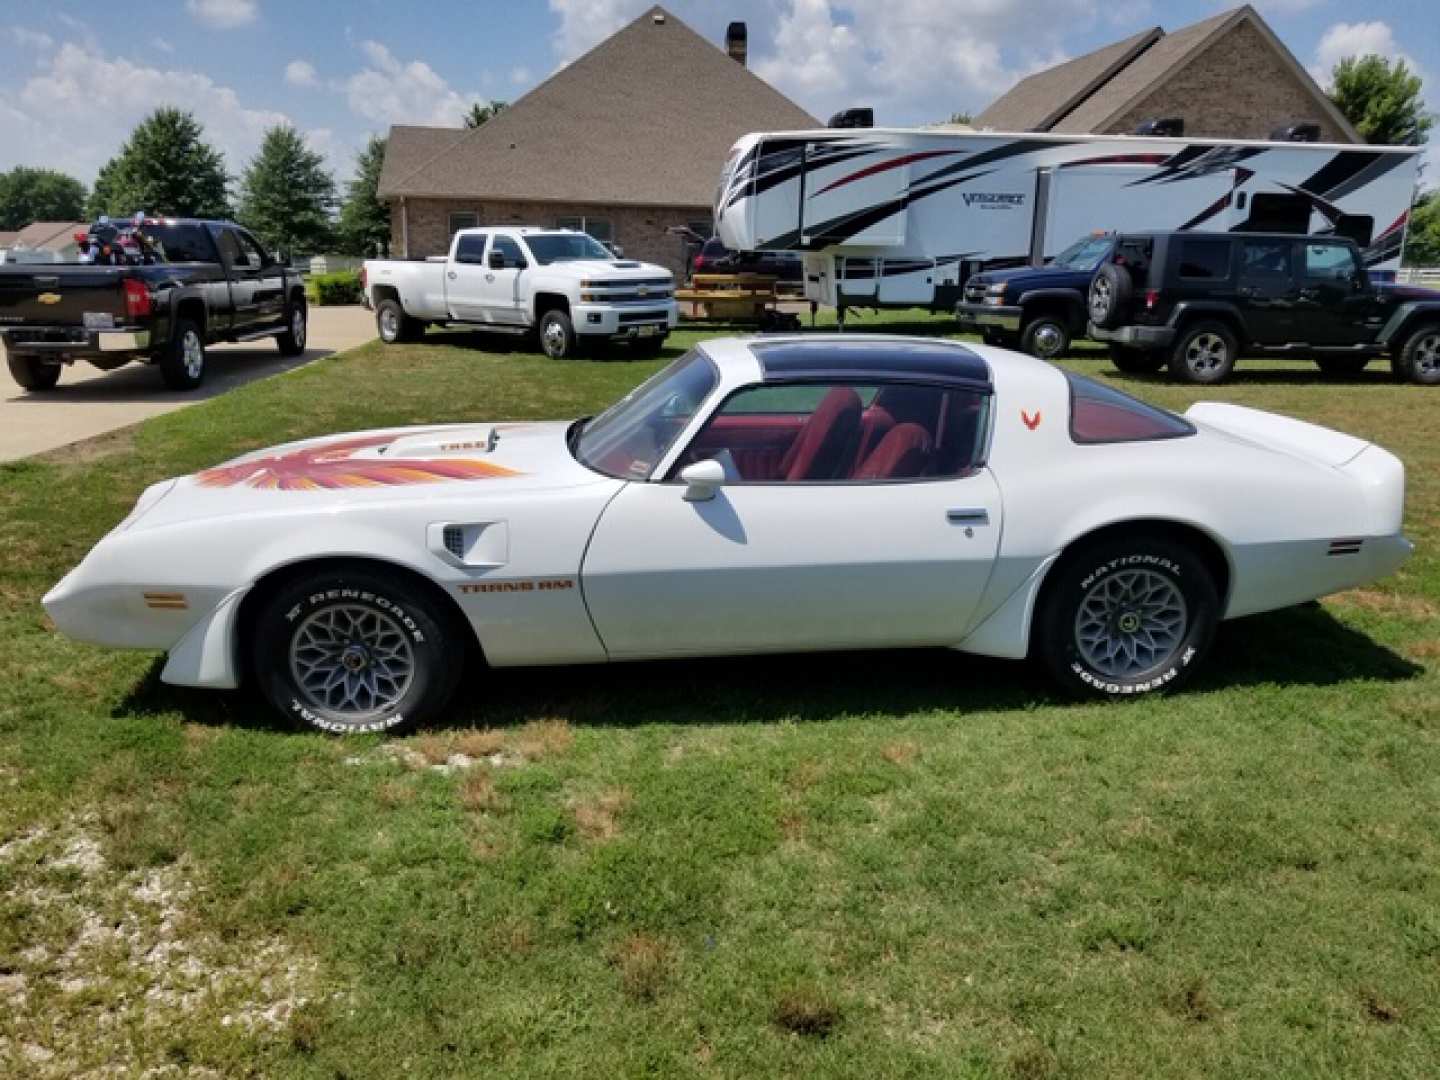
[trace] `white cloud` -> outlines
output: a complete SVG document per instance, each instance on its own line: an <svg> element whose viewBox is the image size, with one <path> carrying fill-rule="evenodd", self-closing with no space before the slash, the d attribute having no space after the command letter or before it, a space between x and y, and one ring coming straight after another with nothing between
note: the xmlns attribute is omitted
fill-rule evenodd
<svg viewBox="0 0 1440 1080"><path fill-rule="evenodd" d="M1391 27L1386 23L1378 20L1369 22L1337 23L1326 29L1317 48L1315 62L1309 70L1320 86L1329 87L1334 66L1347 57L1377 54L1391 60L1403 59L1412 72L1422 73L1415 61L1400 50Z"/></svg>
<svg viewBox="0 0 1440 1080"><path fill-rule="evenodd" d="M54 39L48 34L13 25L10 29L10 35L17 45L27 49L38 50L48 50L54 47Z"/></svg>
<svg viewBox="0 0 1440 1080"><path fill-rule="evenodd" d="M466 94L455 91L443 77L423 61L404 62L394 56L386 46L373 40L365 40L359 44L369 62L367 67L345 80L343 84L351 110L372 123L383 125L405 123L460 127L465 112L476 100L486 100L485 95L474 92Z"/></svg>
<svg viewBox="0 0 1440 1080"><path fill-rule="evenodd" d="M284 77L286 82L292 86L299 87L309 87L317 85L318 79L316 68L310 62L297 58L286 65Z"/></svg>
<svg viewBox="0 0 1440 1080"><path fill-rule="evenodd" d="M134 125L159 106L175 106L191 111L204 126L206 137L225 154L227 171L237 176L258 148L265 128L292 120L283 112L246 107L234 90L199 72L146 66L79 43L63 43L19 89L0 100L0 170L19 164L44 165L71 173L88 183L102 164L116 153ZM349 149L340 145L328 129L306 133L314 147L328 157L331 166L349 167Z"/></svg>
<svg viewBox="0 0 1440 1080"><path fill-rule="evenodd" d="M219 29L231 29L252 23L258 18L258 10L256 0L186 0L186 8L194 18L207 25Z"/></svg>
<svg viewBox="0 0 1440 1080"><path fill-rule="evenodd" d="M525 66L515 66L510 73L510 79L512 84L518 87L525 86L533 81L533 75L531 69Z"/></svg>
<svg viewBox="0 0 1440 1080"><path fill-rule="evenodd" d="M549 7L561 20L553 39L553 43L562 64L568 63L635 18L650 6L645 0L549 0Z"/></svg>
<svg viewBox="0 0 1440 1080"><path fill-rule="evenodd" d="M163 53L169 54L173 54L175 50L175 46L166 39L162 37L154 37L151 42L152 46Z"/></svg>

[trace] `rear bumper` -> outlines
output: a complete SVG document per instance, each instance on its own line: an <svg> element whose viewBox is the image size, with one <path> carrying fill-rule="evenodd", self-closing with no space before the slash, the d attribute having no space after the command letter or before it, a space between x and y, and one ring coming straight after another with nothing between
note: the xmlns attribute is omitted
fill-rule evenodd
<svg viewBox="0 0 1440 1080"><path fill-rule="evenodd" d="M672 298L653 303L615 304L579 304L572 307L572 321L575 332L582 336L600 336L624 339L668 334L678 323L678 307Z"/></svg>
<svg viewBox="0 0 1440 1080"><path fill-rule="evenodd" d="M955 305L955 314L958 322L963 326L971 326L1016 332L1020 329L1022 318L1022 309L1018 306L1009 305L997 306L980 304L963 301Z"/></svg>
<svg viewBox="0 0 1440 1080"><path fill-rule="evenodd" d="M89 353L145 353L151 348L151 331L136 329L92 330L72 327L17 327L0 329L0 341L8 351L17 351L63 355L83 355Z"/></svg>
<svg viewBox="0 0 1440 1080"><path fill-rule="evenodd" d="M1099 328L1093 322L1088 324L1087 331L1089 337L1095 340L1145 348L1161 348L1169 346L1174 341L1175 333L1172 327L1129 325L1112 329Z"/></svg>

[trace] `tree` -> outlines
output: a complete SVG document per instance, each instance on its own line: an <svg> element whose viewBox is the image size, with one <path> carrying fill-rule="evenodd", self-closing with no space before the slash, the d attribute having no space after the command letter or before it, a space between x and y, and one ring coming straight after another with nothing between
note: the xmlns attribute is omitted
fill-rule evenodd
<svg viewBox="0 0 1440 1080"><path fill-rule="evenodd" d="M69 175L49 169L18 166L8 172L0 173L0 230L18 230L34 221L75 221L83 215L86 193L82 184Z"/></svg>
<svg viewBox="0 0 1440 1080"><path fill-rule="evenodd" d="M488 103L477 102L473 104L463 118L465 127L471 129L479 127L494 117L508 106L508 102L495 100Z"/></svg>
<svg viewBox="0 0 1440 1080"><path fill-rule="evenodd" d="M973 124L973 117L971 113L964 111L952 113L947 123L954 125L960 125L969 126Z"/></svg>
<svg viewBox="0 0 1440 1080"><path fill-rule="evenodd" d="M333 235L331 215L335 204L335 185L332 176L325 170L322 156L308 147L299 132L291 125L281 124L266 130L259 152L246 168L241 181L239 220L253 230L270 250L318 252L328 247Z"/></svg>
<svg viewBox="0 0 1440 1080"><path fill-rule="evenodd" d="M348 183L346 196L340 211L338 229L343 253L364 257L388 252L390 236L390 217L388 207L378 199L378 184L386 153L386 139L372 135L365 149L358 157L355 175Z"/></svg>
<svg viewBox="0 0 1440 1080"><path fill-rule="evenodd" d="M1333 70L1330 98L1368 143L1391 145L1418 145L1423 144L1434 119L1425 112L1421 78L1408 69L1404 60L1396 60L1393 65L1380 55L1370 54L1362 57L1348 57L1341 60Z"/></svg>
<svg viewBox="0 0 1440 1080"><path fill-rule="evenodd" d="M1432 190L1418 198L1411 210L1404 251L1404 262L1406 266L1427 267L1440 267L1440 191Z"/></svg>
<svg viewBox="0 0 1440 1080"><path fill-rule="evenodd" d="M222 154L205 141L203 127L190 112L162 106L137 125L119 153L100 170L90 208L93 214L128 215L137 211L169 216L223 218L229 217L228 179Z"/></svg>

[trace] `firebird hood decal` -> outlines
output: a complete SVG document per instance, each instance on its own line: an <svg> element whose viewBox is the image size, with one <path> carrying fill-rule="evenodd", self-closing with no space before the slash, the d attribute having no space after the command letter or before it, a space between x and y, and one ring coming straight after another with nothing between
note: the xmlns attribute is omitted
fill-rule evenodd
<svg viewBox="0 0 1440 1080"><path fill-rule="evenodd" d="M228 487L243 485L255 488L300 491L361 487L379 487L518 476L520 472L491 462L467 458L413 458L400 456L388 461L382 455L398 441L396 434L345 439L249 459L199 472L194 480L203 487Z"/></svg>

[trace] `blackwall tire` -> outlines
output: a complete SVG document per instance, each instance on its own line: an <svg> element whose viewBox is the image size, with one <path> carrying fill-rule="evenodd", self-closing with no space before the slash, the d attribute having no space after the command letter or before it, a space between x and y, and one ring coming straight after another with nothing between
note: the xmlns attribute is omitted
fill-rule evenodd
<svg viewBox="0 0 1440 1080"><path fill-rule="evenodd" d="M451 700L462 673L465 651L458 620L439 608L434 598L397 575L364 568L334 569L285 585L266 598L252 623L251 657L258 689L273 708L292 721L333 735L397 731L433 720Z"/></svg>
<svg viewBox="0 0 1440 1080"><path fill-rule="evenodd" d="M1127 268L1112 263L1103 264L1092 279L1087 296L1087 313L1091 322L1102 328L1112 328L1120 322L1134 291L1133 281Z"/></svg>
<svg viewBox="0 0 1440 1080"><path fill-rule="evenodd" d="M38 355L21 353L7 353L7 366L12 377L19 386L27 391L46 391L54 388L58 383L61 373L61 363L44 363Z"/></svg>
<svg viewBox="0 0 1440 1080"><path fill-rule="evenodd" d="M1027 322L1022 333L1021 342L1021 351L1044 360L1052 360L1063 356L1071 346L1071 337L1069 329L1063 319L1049 315L1040 315Z"/></svg>
<svg viewBox="0 0 1440 1080"><path fill-rule="evenodd" d="M1440 385L1440 323L1428 323L1419 327L1408 336L1393 364L1396 375L1405 381L1416 384L1432 386Z"/></svg>
<svg viewBox="0 0 1440 1080"><path fill-rule="evenodd" d="M199 387L203 383L207 359L203 331L199 324L191 320L182 318L175 321L170 339L160 356L158 364L161 375L167 387L173 390L190 390Z"/></svg>
<svg viewBox="0 0 1440 1080"><path fill-rule="evenodd" d="M1052 573L1036 617L1034 640L1038 657L1061 687L1075 695L1104 698L1131 697L1176 689L1187 680L1208 653L1220 614L1215 582L1203 561L1190 550L1163 537L1140 534L1131 538L1095 542L1067 555Z"/></svg>
<svg viewBox="0 0 1440 1080"><path fill-rule="evenodd" d="M308 308L303 300L288 307L285 313L287 329L276 338L279 351L283 356L292 357L304 354L308 337Z"/></svg>
<svg viewBox="0 0 1440 1080"><path fill-rule="evenodd" d="M423 336L424 324L407 315L398 300L388 299L380 301L376 308L377 335L384 344L394 344L412 342Z"/></svg>
<svg viewBox="0 0 1440 1080"><path fill-rule="evenodd" d="M1169 373L1178 381L1198 385L1214 385L1227 379L1233 371L1238 353L1238 342L1232 330L1223 323L1203 320L1185 327L1177 336L1169 358Z"/></svg>

